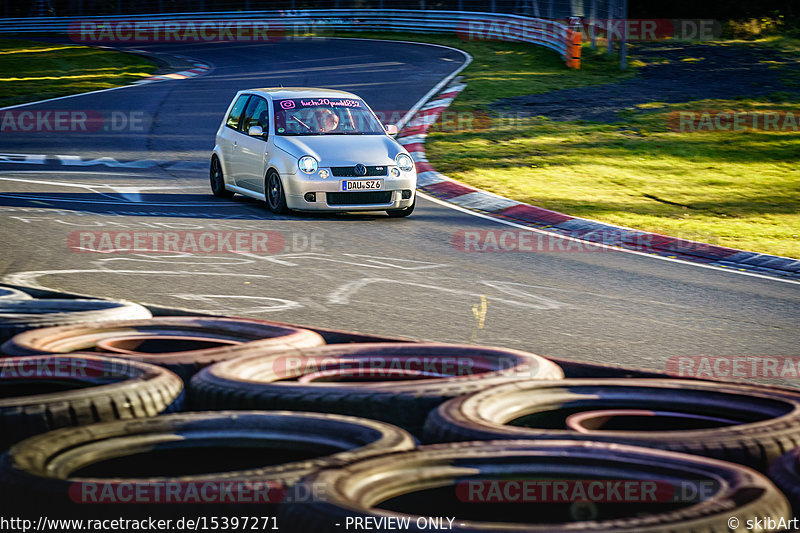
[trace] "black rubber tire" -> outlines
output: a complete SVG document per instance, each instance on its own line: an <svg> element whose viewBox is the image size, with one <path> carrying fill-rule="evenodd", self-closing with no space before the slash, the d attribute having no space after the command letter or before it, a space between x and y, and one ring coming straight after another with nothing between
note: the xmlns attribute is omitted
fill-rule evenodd
<svg viewBox="0 0 800 533"><path fill-rule="evenodd" d="M698 454L748 465L764 471L769 463L787 451L800 445L800 395L755 386L687 380L641 379L568 379L560 382L520 382L502 385L449 401L430 414L425 426L424 437L426 442L510 439L560 439L614 442ZM568 429L564 424L564 415L596 410L620 408L668 411L681 413L706 414L741 422L733 425L686 430L641 431L625 430L596 430L583 433ZM527 417L511 426L507 423Z"/></svg>
<svg viewBox="0 0 800 533"><path fill-rule="evenodd" d="M113 321L96 324L91 323L40 329L22 333L6 341L1 348L4 353L12 356L93 351L99 341L116 337L139 334L156 335L201 336L242 343L202 349L161 353L139 353L133 354L103 353L110 356L136 360L165 366L187 380L200 369L215 362L246 355L275 353L295 348L309 348L324 345L325 341L320 335L312 331L255 319L239 318L189 317L160 317L143 320Z"/></svg>
<svg viewBox="0 0 800 533"><path fill-rule="evenodd" d="M304 494L290 490L302 477L317 470L384 453L414 449L415 441L410 435L396 427L376 421L336 415L271 411L229 412L183 413L132 421L121 421L60 430L30 438L12 447L0 460L0 492L14 496L15 514L60 516L131 515L212 515L239 510L258 517L269 514L271 503L236 501L236 495L221 503L213 501L215 483L244 481L273 483L268 499L272 502L302 498ZM140 501L114 505L117 495L124 496L120 485L129 484L132 492L174 483L185 483L183 495L164 503L166 492L148 492L154 502ZM188 485L199 488L202 502L192 502ZM105 487L120 487L110 492Z"/></svg>
<svg viewBox="0 0 800 533"><path fill-rule="evenodd" d="M746 520L767 517L788 520L791 512L787 500L766 477L746 467L692 455L621 445L587 442L516 441L496 443L459 443L429 446L353 462L343 467L322 471L307 477L303 483L325 486L326 490L319 500L285 505L279 516L282 531L289 533L339 533L348 518L411 517L410 526L401 531L431 531L415 525L418 516L454 517L452 532L555 532L560 531L591 532L729 532L728 521L734 515L744 527ZM586 481L597 479L660 483L659 487L679 489L671 493L652 492L655 504L634 503L630 499L617 503L589 501L596 517L575 522L575 506L588 503L568 496L551 501L531 503L529 492L527 502L514 501L494 504L482 500L490 491L473 490L466 483L505 481ZM688 501L686 487L707 487L707 497ZM678 502L665 503L676 496Z"/></svg>
<svg viewBox="0 0 800 533"><path fill-rule="evenodd" d="M286 204L285 189L277 172L271 169L267 175L265 181L265 197L267 206L270 211L276 214L284 214L289 211Z"/></svg>
<svg viewBox="0 0 800 533"><path fill-rule="evenodd" d="M386 212L389 217L395 218L399 218L406 217L413 213L415 207L416 197L414 201L410 206L402 209L387 210Z"/></svg>
<svg viewBox="0 0 800 533"><path fill-rule="evenodd" d="M23 331L39 328L80 323L116 320L151 318L151 314L145 307L131 302L93 299L32 299L30 300L0 300L0 341L3 341Z"/></svg>
<svg viewBox="0 0 800 533"><path fill-rule="evenodd" d="M0 360L0 388L5 389L0 397L0 450L29 436L60 428L113 420L152 417L164 412L176 411L183 407L183 382L173 373L158 366L120 359L86 355L64 355L60 356L32 356ZM25 387L24 395L17 395L13 388ZM42 387L41 392L32 393L33 387Z"/></svg>
<svg viewBox="0 0 800 533"><path fill-rule="evenodd" d="M251 356L222 362L202 370L191 381L191 401L193 406L204 409L272 409L309 410L353 415L387 421L418 435L429 411L448 399L492 385L516 379L523 375L535 379L556 380L564 377L558 366L539 356L516 350L477 346L428 343L365 343L344 345L331 345L270 356ZM327 368L362 366L375 367L380 363L387 366L412 365L414 358L422 364L452 363L455 376L433 379L367 382L363 381L342 383L316 382L304 383L292 380L313 373L315 361ZM470 369L477 366L491 371L471 373ZM298 370L286 371L299 366Z"/></svg>
<svg viewBox="0 0 800 533"><path fill-rule="evenodd" d="M220 162L216 155L213 155L211 161L209 174L210 176L210 185L213 196L220 198L230 198L234 196L234 192L230 191L225 188L224 177L222 167Z"/></svg>
<svg viewBox="0 0 800 533"><path fill-rule="evenodd" d="M0 286L0 299L7 300L5 299L16 300L24 300L33 299L30 295L20 290L16 289L10 287Z"/></svg>
<svg viewBox="0 0 800 533"><path fill-rule="evenodd" d="M796 516L800 516L800 447L798 447L775 460L770 466L768 473L770 478L784 493L788 498L792 506Z"/></svg>

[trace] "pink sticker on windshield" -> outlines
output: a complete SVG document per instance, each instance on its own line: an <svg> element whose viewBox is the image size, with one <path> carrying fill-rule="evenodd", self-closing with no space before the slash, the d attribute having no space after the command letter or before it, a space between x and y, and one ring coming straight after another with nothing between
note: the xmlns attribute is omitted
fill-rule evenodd
<svg viewBox="0 0 800 533"><path fill-rule="evenodd" d="M310 98L308 99L302 99L282 100L278 102L281 109L287 110L294 109L298 105L301 107L335 107L358 108L363 108L361 101L353 99L341 98L343 99L317 98Z"/></svg>
<svg viewBox="0 0 800 533"><path fill-rule="evenodd" d="M320 106L343 107L361 107L361 103L357 100L349 99L332 100L328 98L320 98L318 99L310 99L306 100L300 99L300 104L305 107L310 106Z"/></svg>

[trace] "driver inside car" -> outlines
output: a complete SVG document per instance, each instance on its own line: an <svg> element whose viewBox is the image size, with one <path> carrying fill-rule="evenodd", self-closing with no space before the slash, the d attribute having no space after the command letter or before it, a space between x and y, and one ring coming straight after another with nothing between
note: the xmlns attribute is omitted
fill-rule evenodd
<svg viewBox="0 0 800 533"><path fill-rule="evenodd" d="M314 111L314 115L317 125L318 132L327 133L336 129L339 124L339 116L331 110L326 108L319 108Z"/></svg>

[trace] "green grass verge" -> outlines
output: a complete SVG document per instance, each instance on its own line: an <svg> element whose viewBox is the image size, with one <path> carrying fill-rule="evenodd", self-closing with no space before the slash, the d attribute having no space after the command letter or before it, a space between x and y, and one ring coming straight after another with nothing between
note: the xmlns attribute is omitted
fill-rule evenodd
<svg viewBox="0 0 800 533"><path fill-rule="evenodd" d="M156 65L135 55L86 47L18 40L0 40L0 106L5 106L56 97L125 85L152 74L157 69Z"/></svg>
<svg viewBox="0 0 800 533"><path fill-rule="evenodd" d="M542 118L496 121L484 132L433 132L427 143L428 156L436 168L455 179L521 201L578 216L728 246L800 258L800 167L797 163L800 134L756 131L677 133L666 128L669 111L700 108L798 111L793 95L777 95L769 101L748 100L695 102L681 105L652 104L627 115L623 121L611 125L583 122L557 122ZM635 75L635 69L620 73L616 58L584 48L583 66L579 71L567 69L558 55L546 49L515 43L465 41L452 36L336 32L332 35L421 41L452 46L470 52L474 61L463 73L468 86L451 107L452 112L484 110L496 99L573 87L610 83ZM123 85L154 72L154 64L132 55L89 48L15 40L0 40L0 106ZM747 45L771 47L791 52L800 49L800 40L770 38L758 41L747 41ZM798 79L798 71L778 64L786 81Z"/></svg>
<svg viewBox="0 0 800 533"><path fill-rule="evenodd" d="M518 120L480 132L433 134L427 145L428 156L436 169L459 181L527 203L578 216L634 228L738 248L799 258L800 232L800 172L797 161L800 133L732 132L679 133L666 130L667 114L662 111L630 118L627 124L604 125L591 123L558 122L540 118ZM704 101L701 105L714 109L729 109L728 102ZM696 108L685 104L665 109ZM763 104L769 110L789 108ZM735 108L759 109L754 104Z"/></svg>
<svg viewBox="0 0 800 533"><path fill-rule="evenodd" d="M669 112L685 109L786 110L798 114L797 94L782 94L769 99L728 101L712 100L676 105L654 103L630 112L617 124L604 124L579 121L555 122L542 117L495 121L484 131L434 131L427 140L427 154L434 167L451 178L516 200L578 216L634 228L738 248L800 258L800 134L758 131L685 133L670 131L666 124ZM468 86L449 110L470 112L487 109L488 104L501 98L543 92L562 88L611 83L635 74L635 69L620 74L616 59L584 47L581 71L568 70L558 56L549 50L520 44L493 42L465 42L454 37L402 36L404 39L450 45L469 52L475 60L463 73ZM719 43L725 46L764 46L791 52L799 49L797 39L770 38L757 41ZM796 81L798 69L775 64L786 82ZM643 64L632 58L633 67Z"/></svg>
<svg viewBox="0 0 800 533"><path fill-rule="evenodd" d="M549 92L556 89L610 83L634 76L635 70L619 71L619 59L584 47L585 63L580 70L566 68L564 61L557 53L546 48L517 43L463 40L455 36L441 35L358 32L330 32L332 36L405 40L445 45L465 51L473 57L471 65L463 72L468 82L466 89L461 93L451 109L482 109L494 100L520 95Z"/></svg>

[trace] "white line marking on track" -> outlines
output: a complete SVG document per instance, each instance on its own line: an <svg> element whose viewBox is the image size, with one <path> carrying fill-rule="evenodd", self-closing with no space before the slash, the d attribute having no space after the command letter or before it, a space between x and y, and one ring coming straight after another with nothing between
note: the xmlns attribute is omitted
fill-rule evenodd
<svg viewBox="0 0 800 533"><path fill-rule="evenodd" d="M600 247L617 251L690 266L704 268L714 270L718 272L724 272L748 276L772 281L776 281L793 284L800 284L800 281L779 278L755 273L723 268L707 264L697 263L631 250L616 247L599 243L592 243L592 247ZM418 190L417 194L429 201L458 211L501 224L536 233L559 237L568 240L585 244L586 241L531 227L505 220L496 218L489 215L473 211L444 201L428 195Z"/></svg>
<svg viewBox="0 0 800 533"><path fill-rule="evenodd" d="M421 98L414 105L396 124L400 130L429 99L467 67L472 61L472 56L465 51L449 46L411 41L393 40L377 40L377 41L416 44L448 49L463 54L466 60L454 71L438 83ZM800 281L779 278L755 273L723 268L711 265L696 263L620 248L597 244L599 246L614 249L618 251L691 266L763 279L793 284L800 284ZM470 210L435 198L418 191L420 196L436 204L497 223L541 234L553 235L553 233L493 217L489 215ZM128 85L124 86L87 92L9 106L0 108L0 111L70 98L95 94L131 87L135 87L139 85ZM377 39L360 38L336 38L340 39L376 41ZM565 236L560 237L583 242L579 239Z"/></svg>
<svg viewBox="0 0 800 533"><path fill-rule="evenodd" d="M87 189L107 188L119 192L141 192L149 190L182 190L192 188L197 188L206 189L207 186L196 185L174 186L158 185L160 186L119 186L111 184L84 184L72 182L66 182L54 180L35 180L29 179L4 177L0 176L0 180L26 183L50 185L69 187L77 187ZM59 173L62 175L71 175L96 174L109 176L108 172L86 171L67 171ZM52 171L0 171L0 173L17 174L52 174ZM141 175L133 173L113 173L112 176L134 176L141 177Z"/></svg>
<svg viewBox="0 0 800 533"><path fill-rule="evenodd" d="M474 298L479 298L487 295L466 290L446 288L441 286L415 282L384 278L365 278L358 280L344 283L329 294L327 300L331 304L349 305L355 293L371 284L380 283L396 284L417 287L428 290L433 290L449 294ZM529 293L516 294L530 301L520 301L503 298L491 297L489 301L499 302L521 307L543 310L549 310L567 307L567 304L543 297L534 296ZM530 302L532 298L536 302Z"/></svg>
<svg viewBox="0 0 800 533"><path fill-rule="evenodd" d="M231 312L242 313L256 313L285 311L297 308L304 307L296 301L279 298L255 296L220 295L198 294L169 294L169 296L185 300L194 301L210 304L218 303L218 300L240 300L253 303L262 302L275 302L271 305L252 305L245 307L235 307L237 308L226 307L214 309L197 309L196 312L207 313Z"/></svg>
<svg viewBox="0 0 800 533"><path fill-rule="evenodd" d="M138 254L133 254L135 257L110 257L97 259L95 263L108 263L116 261L142 262L146 263L187 264L216 265L238 265L254 263L254 260L237 257L199 256L189 253L179 253L173 254L156 255Z"/></svg>
<svg viewBox="0 0 800 533"><path fill-rule="evenodd" d="M126 86L115 87L93 91L69 95L42 100L9 106L0 108L1 111L23 107L44 103L67 99L76 97L102 93L126 88L140 86L138 85L124 85Z"/></svg>
<svg viewBox="0 0 800 533"><path fill-rule="evenodd" d="M101 192L93 191L102 196L110 198L110 201L96 200L92 200L69 198L57 198L42 196L25 196L24 193L0 193L0 197L4 197L37 201L64 202L75 204L103 204L139 206L162 206L177 207L175 202L162 203L158 202L147 202L123 201L119 198L113 198ZM221 203L181 202L178 207L218 207L223 206L227 207L236 206L236 204L228 205ZM176 211L177 216L182 213Z"/></svg>
<svg viewBox="0 0 800 533"><path fill-rule="evenodd" d="M371 262L396 268L402 270L420 270L444 267L448 266L447 264L431 263L431 262L397 258L385 257L360 254L343 253L342 255L350 257L365 258ZM418 264L418 266L404 266L400 263L405 263Z"/></svg>
<svg viewBox="0 0 800 533"><path fill-rule="evenodd" d="M461 53L466 57L466 61L455 71L442 80L420 99L397 124L399 131L412 118L417 111L427 104L429 99L472 62L472 56L465 51L452 47L427 43L394 40L390 42L421 44L445 48ZM763 279L773 281L795 284L800 284L800 281L779 278L756 273L724 268L712 265L697 263L605 245L596 245L618 251L686 265ZM439 205L501 224L541 234L554 235L554 233L496 218L490 215L463 208L457 205L437 199L422 192L416 191L420 196ZM561 236L562 238L581 242L585 241L566 236Z"/></svg>
<svg viewBox="0 0 800 533"><path fill-rule="evenodd" d="M2 277L2 282L8 284L25 286L38 289L47 290L55 290L38 283L38 278L49 275L78 274L88 273L95 274L114 274L147 275L210 276L244 277L257 278L272 278L268 275L256 274L244 274L224 272L169 271L149 270L121 270L99 269L66 269L62 270L51 270L29 271L18 272L6 275Z"/></svg>
<svg viewBox="0 0 800 533"><path fill-rule="evenodd" d="M510 282L488 281L481 281L481 283L498 290L504 293L523 300L531 300L553 309L563 307L567 304L549 298L532 293L525 289L537 288L536 286Z"/></svg>
<svg viewBox="0 0 800 533"><path fill-rule="evenodd" d="M143 78L127 85L68 95L30 102L13 105L0 108L1 111L56 101L83 96L108 92L123 89L145 85L159 81L170 81L173 79L166 75L159 76L154 75L147 78ZM214 70L213 65L207 64L208 67L203 74L208 74ZM184 58L190 60L194 63L200 63L202 62L189 58ZM124 47L117 50L124 52Z"/></svg>
<svg viewBox="0 0 800 533"><path fill-rule="evenodd" d="M105 156L93 159L85 159L81 156L73 155L57 155L55 156L63 166L86 166L103 165L112 168L150 168L158 166L159 162L151 159L136 160L125 162L121 162L111 157Z"/></svg>

